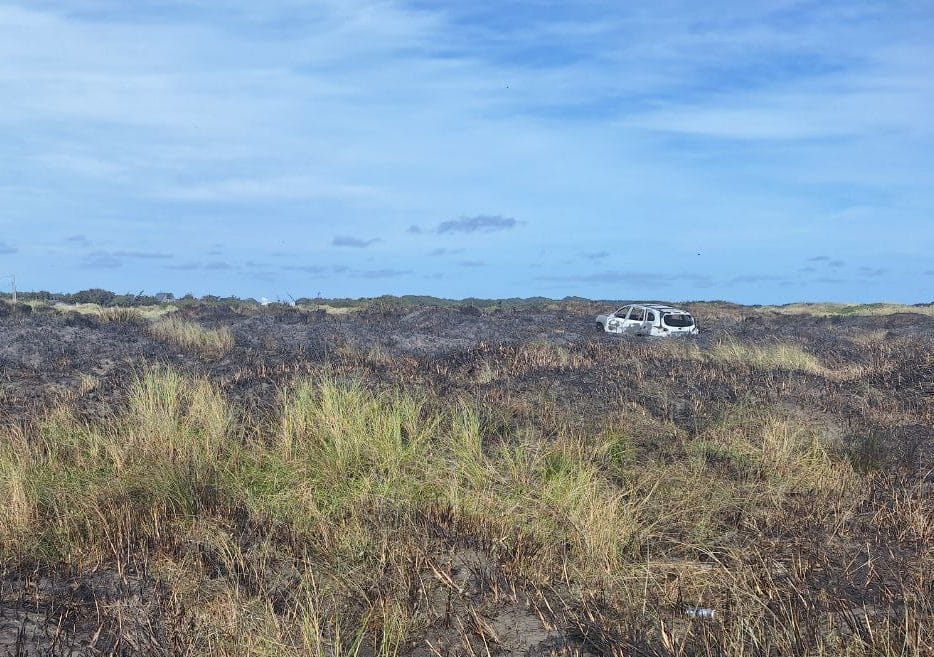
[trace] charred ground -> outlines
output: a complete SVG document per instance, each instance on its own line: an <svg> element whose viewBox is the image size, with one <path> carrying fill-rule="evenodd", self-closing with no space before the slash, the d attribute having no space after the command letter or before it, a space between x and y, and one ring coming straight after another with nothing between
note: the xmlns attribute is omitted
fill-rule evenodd
<svg viewBox="0 0 934 657"><path fill-rule="evenodd" d="M592 319L605 305L572 302L518 307L371 305L349 312L242 304L189 305L172 313L174 326L224 333L210 349L169 341L143 312L79 313L46 305L0 305L0 420L8 436L41 436L50 413L70 412L75 426L91 425L134 412L133 389L150 371L172 371L208 383L231 405L237 434L265 440L296 380L351 382L378 399L416 390L428 415L473 408L486 465L507 463L504 453L521 448L547 484L552 469L587 467L602 494L629 507L639 537L592 562L577 553L594 550L590 527L562 528L567 546L542 545L546 531L496 522L493 505L479 510L440 497L422 505L374 494L353 507L354 527L393 544L370 543L360 567L377 568L329 601L321 622L350 618L361 629L359 654L683 654L797 653L918 654L931 647L934 432L934 316L928 313L818 314L693 303L701 335L689 341L668 342L604 335ZM132 530L114 533L111 555L96 548L64 554L10 549L0 558L0 649L15 654L189 654L236 650L198 609L199 597L151 565L195 561L204 586L228 587L253 603L267 603L279 644L302 646L297 591L308 583L302 573L347 519L302 529L202 490L195 511L220 525L241 556L233 562L186 528L185 540ZM684 608L694 604L718 609L712 621L685 619ZM337 653L333 624L317 629L321 645ZM407 619L398 637L389 626L389 616ZM40 505L30 512L40 521L57 513ZM557 553L567 560L562 569L548 561ZM827 484L842 471L847 485ZM814 466L815 479L797 476ZM589 537L576 546L573 532ZM659 475L640 480L639 470Z"/></svg>

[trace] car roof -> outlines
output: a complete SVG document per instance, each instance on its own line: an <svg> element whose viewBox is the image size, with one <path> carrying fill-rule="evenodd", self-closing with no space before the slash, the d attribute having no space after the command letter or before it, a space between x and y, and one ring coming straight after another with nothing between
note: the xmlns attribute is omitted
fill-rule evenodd
<svg viewBox="0 0 934 657"><path fill-rule="evenodd" d="M651 303L633 303L628 305L642 307L657 311L661 313L666 312L673 312L686 314L690 314L687 311L663 304Z"/></svg>

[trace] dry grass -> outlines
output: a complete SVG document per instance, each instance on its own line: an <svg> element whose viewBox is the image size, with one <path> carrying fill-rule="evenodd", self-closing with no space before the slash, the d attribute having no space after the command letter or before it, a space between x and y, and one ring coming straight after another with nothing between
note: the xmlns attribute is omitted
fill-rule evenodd
<svg viewBox="0 0 934 657"><path fill-rule="evenodd" d="M205 355L216 357L226 353L234 346L234 338L229 328L207 329L194 322L187 321L174 317L168 317L151 323L148 330L153 337L170 344L186 349L193 349Z"/></svg>
<svg viewBox="0 0 934 657"><path fill-rule="evenodd" d="M719 341L708 349L702 349L695 341L672 340L653 346L653 351L660 355L681 360L699 363L721 363L749 368L760 371L780 371L810 374L836 380L846 380L855 378L865 373L866 368L854 363L829 365L825 360L797 345L778 341L759 343L742 342L731 337ZM862 346L872 346L880 343L873 335L862 339L853 341Z"/></svg>
<svg viewBox="0 0 934 657"><path fill-rule="evenodd" d="M81 373L78 378L78 383L76 393L79 397L85 395L99 388L101 383L99 379L93 375L85 373Z"/></svg>
<svg viewBox="0 0 934 657"><path fill-rule="evenodd" d="M797 303L780 306L762 306L758 310L768 312L775 312L783 314L806 314L822 316L887 315L899 313L913 313L934 316L934 304L918 305L909 305L889 303L855 304L831 303Z"/></svg>
<svg viewBox="0 0 934 657"><path fill-rule="evenodd" d="M296 306L301 310L307 312L323 312L329 315L345 315L355 313L361 311L363 307L351 306L333 306L323 303L319 303L315 304L303 304Z"/></svg>
<svg viewBox="0 0 934 657"><path fill-rule="evenodd" d="M642 453L631 427L653 428L636 417L602 433L543 440L531 426L493 441L473 405L439 407L427 396L390 391L375 393L358 383L328 378L298 380L283 393L275 417L238 420L229 403L209 381L154 369L132 383L125 414L90 426L62 410L48 415L34 432L12 431L0 448L0 561L96 565L130 553L149 563L180 605L189 654L268 655L398 654L446 616L473 651L484 630L472 595L445 560L468 544L487 555L488 586L545 591L560 585L567 593L550 598L552 622L579 627L592 650L619 651L646 641L665 654L795 654L918 655L932 641L931 607L922 594L931 581L923 559L907 562L896 586L853 538L863 523L930 550L932 502L919 491L889 488L874 475L856 473L835 438L788 410L738 405L697 436L673 436L665 458ZM832 588L814 600L809 596L823 576L886 588L901 603L867 611L870 630L847 628L849 602ZM677 610L686 603L731 610L712 625L687 623ZM816 526L822 531L819 543L788 544L785 533L803 537Z"/></svg>
<svg viewBox="0 0 934 657"><path fill-rule="evenodd" d="M829 374L829 369L815 356L795 345L779 342L772 342L759 345L740 342L733 340L726 340L718 343L707 352L713 359L733 364L739 364L766 370L785 370L824 375Z"/></svg>
<svg viewBox="0 0 934 657"><path fill-rule="evenodd" d="M176 311L177 307L167 304L162 304L154 306L135 306L131 308L117 307L104 307L94 303L78 304L65 304L59 303L51 306L60 312L75 312L80 314L93 316L104 322L113 321L131 321L156 320L164 317ZM47 302L36 302L37 304L48 305Z"/></svg>

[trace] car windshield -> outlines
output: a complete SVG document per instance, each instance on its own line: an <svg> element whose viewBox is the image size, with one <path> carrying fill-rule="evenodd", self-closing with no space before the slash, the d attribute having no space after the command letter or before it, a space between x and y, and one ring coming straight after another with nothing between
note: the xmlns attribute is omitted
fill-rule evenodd
<svg viewBox="0 0 934 657"><path fill-rule="evenodd" d="M668 326L676 328L684 328L693 326L694 321L691 315L684 313L670 313L663 316L664 323Z"/></svg>

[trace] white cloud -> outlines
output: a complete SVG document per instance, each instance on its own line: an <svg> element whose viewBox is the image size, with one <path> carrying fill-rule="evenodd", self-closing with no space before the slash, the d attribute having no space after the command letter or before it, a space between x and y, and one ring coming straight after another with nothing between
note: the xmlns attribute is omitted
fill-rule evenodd
<svg viewBox="0 0 934 657"><path fill-rule="evenodd" d="M533 261L550 269L579 267L558 262L567 253L618 252L633 242L692 256L728 242L734 249L719 258L746 261L763 245L792 253L826 238L846 219L861 229L838 239L847 261L858 267L860 243L926 252L932 231L923 222L932 209L934 79L930 76L932 12L918 7L880 7L865 3L729 2L551 6L516 3L410 4L393 0L125 3L102 0L0 4L0 149L0 198L14 227L42 221L64 234L112 235L116 227L150 226L155 236L174 224L193 247L179 261L195 261L221 228L232 255L266 239L271 249L297 242L327 246L321 235L363 235L383 239L371 272L404 272L434 246L430 230L416 239L404 230L482 211L527 221L528 230L505 232L481 244L482 236L459 235L471 253L491 263ZM505 284L503 272L490 271L487 285ZM127 260L120 273L145 270ZM578 271L553 271L554 277L579 277ZM25 245L26 228L8 239Z"/></svg>

